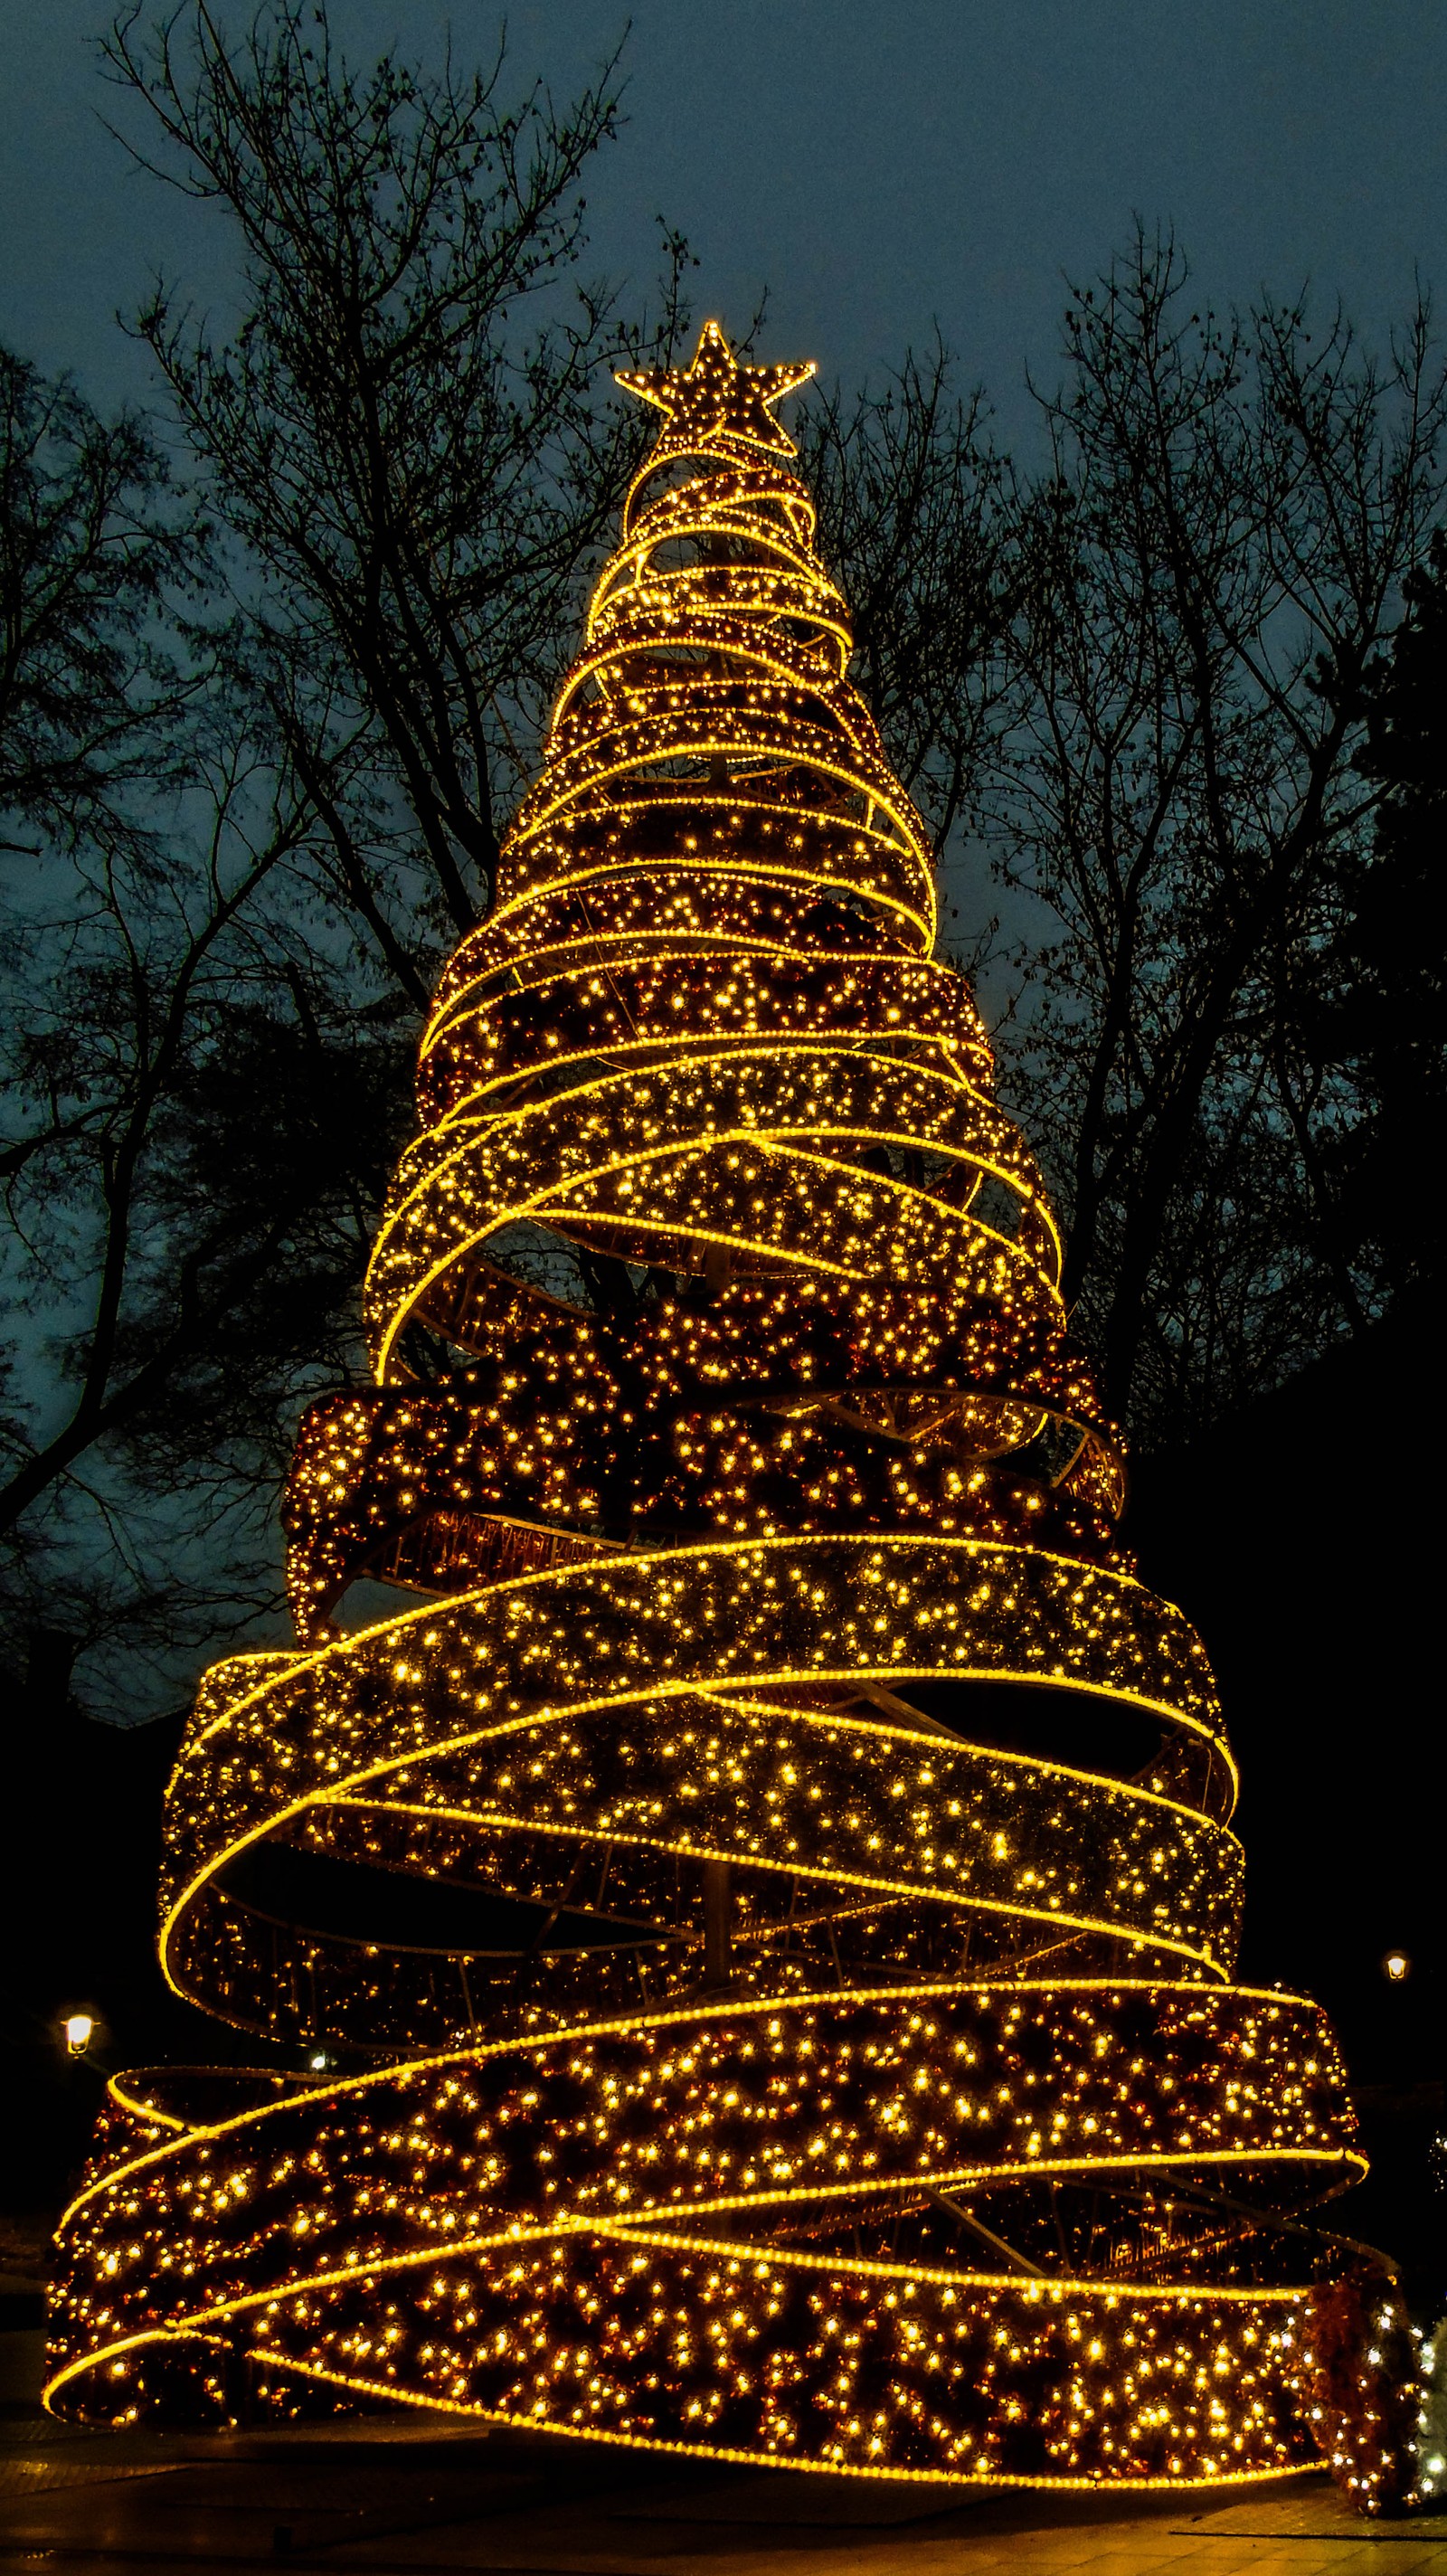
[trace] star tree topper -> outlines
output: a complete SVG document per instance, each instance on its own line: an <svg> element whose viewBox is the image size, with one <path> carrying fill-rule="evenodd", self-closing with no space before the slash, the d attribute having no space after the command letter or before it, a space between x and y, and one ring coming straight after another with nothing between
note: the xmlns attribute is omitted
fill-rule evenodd
<svg viewBox="0 0 1447 2576"><path fill-rule="evenodd" d="M795 445L772 415L770 406L811 378L817 370L813 361L769 366L739 364L717 322L705 322L690 366L663 371L619 370L615 379L628 391L665 414L664 436L670 448L692 449L728 440L786 455L795 454Z"/></svg>

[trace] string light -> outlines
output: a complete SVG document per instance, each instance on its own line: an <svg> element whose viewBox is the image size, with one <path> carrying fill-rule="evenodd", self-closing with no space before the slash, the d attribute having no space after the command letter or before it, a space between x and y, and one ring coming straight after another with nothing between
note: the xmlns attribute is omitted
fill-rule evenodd
<svg viewBox="0 0 1447 2576"><path fill-rule="evenodd" d="M286 2415L360 2394L655 2448L887 2477L1186 2487L1290 2472L1321 2454L1313 2300L1330 2258L1310 2212L1365 2170L1333 2037L1313 2003L1232 1986L1242 1900L1234 1767L1201 1643L1117 1544L1125 1449L1064 1326L1060 1238L1029 1148L993 1100L990 1048L964 979L937 958L929 840L848 677L851 628L773 406L811 370L740 365L712 324L689 368L621 379L662 416L501 862L495 907L446 968L420 1054L418 1136L400 1162L365 1287L376 1384L314 1406L299 1437L286 1508L297 1651L228 1658L205 1678L167 1797L161 1962L176 1991L289 2051L297 2073L172 2070L113 2081L89 2177L61 2225L48 2403L91 2419L234 2416L239 2362L255 2409ZM424 1594L423 1605L346 1636L332 1614L362 1575Z"/></svg>

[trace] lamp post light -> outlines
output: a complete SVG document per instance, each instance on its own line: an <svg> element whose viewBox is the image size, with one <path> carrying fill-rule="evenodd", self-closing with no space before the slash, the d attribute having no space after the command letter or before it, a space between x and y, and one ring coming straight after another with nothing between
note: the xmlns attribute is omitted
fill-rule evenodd
<svg viewBox="0 0 1447 2576"><path fill-rule="evenodd" d="M1403 1983L1410 1972L1411 1962L1407 1955L1399 1949L1394 1948L1387 1953L1383 1960L1383 1969L1388 1981L1395 1983Z"/></svg>
<svg viewBox="0 0 1447 2576"><path fill-rule="evenodd" d="M67 2016L63 2021L61 2027L68 2055L75 2058L84 2055L90 2044L95 2028L93 2016L82 2012L78 2012Z"/></svg>

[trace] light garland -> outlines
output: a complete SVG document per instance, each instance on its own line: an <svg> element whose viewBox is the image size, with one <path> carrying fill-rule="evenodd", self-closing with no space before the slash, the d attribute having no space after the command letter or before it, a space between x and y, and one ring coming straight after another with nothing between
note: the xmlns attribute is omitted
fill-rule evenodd
<svg viewBox="0 0 1447 2576"><path fill-rule="evenodd" d="M963 978L933 958L929 841L850 682L848 609L813 552L814 513L771 405L810 371L739 366L712 324L689 370L622 379L664 416L504 855L495 908L445 972L420 1057L421 1133L402 1159L366 1283L377 1386L315 1406L299 1438L286 1512L298 1651L231 1658L206 1677L168 1795L161 1962L176 1990L293 2053L302 2072L140 2074L114 2082L90 2177L62 2225L49 2402L89 2417L213 2416L377 2397L664 2449L886 2476L1186 2486L1285 2473L1315 2457L1301 2338L1332 2257L1310 2212L1364 2170L1333 2039L1314 2004L1232 1987L1242 1893L1233 1765L1200 1641L1116 1546L1124 1450L1062 1325L1059 1235L1028 1148L992 1100L990 1050ZM368 1631L340 1637L330 1614L360 1574L434 1597Z"/></svg>

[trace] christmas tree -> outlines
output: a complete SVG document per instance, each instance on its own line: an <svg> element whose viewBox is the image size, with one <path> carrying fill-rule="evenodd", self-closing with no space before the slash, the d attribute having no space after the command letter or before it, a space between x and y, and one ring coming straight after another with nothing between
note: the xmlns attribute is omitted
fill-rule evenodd
<svg viewBox="0 0 1447 2576"><path fill-rule="evenodd" d="M1333 2039L1312 2003L1231 1984L1242 1895L1233 1763L1201 1643L1117 1546L1124 1455L1061 1309L1059 1234L1027 1144L993 1100L990 1049L963 975L936 956L930 842L851 680L848 607L814 551L814 513L774 406L812 371L740 364L711 324L688 368L621 379L662 417L503 857L492 911L451 959L420 1051L418 1135L399 1167L366 1285L376 1384L318 1404L303 1423L286 1509L298 1651L230 1658L205 1679L169 1792L160 1956L175 1989L272 2046L268 2067L155 2072L113 2084L90 2178L62 2225L51 2402L92 2418L200 2418L402 2402L645 2446L853 2472L1048 2483L1224 2483L1315 2461L1302 2353L1313 2294L1336 2258L1310 2211L1363 2170ZM340 1634L331 1613L362 1576L412 1596L380 1624Z"/></svg>

